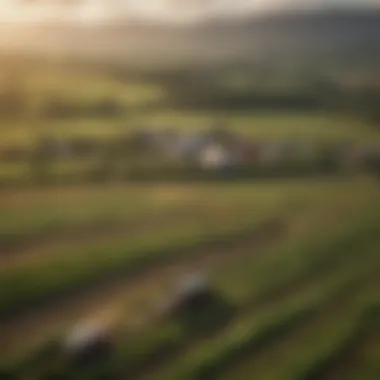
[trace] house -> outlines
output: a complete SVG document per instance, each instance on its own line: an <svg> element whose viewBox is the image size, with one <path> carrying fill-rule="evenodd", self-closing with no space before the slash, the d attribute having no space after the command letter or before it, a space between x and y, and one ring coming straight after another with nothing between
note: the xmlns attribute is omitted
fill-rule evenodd
<svg viewBox="0 0 380 380"><path fill-rule="evenodd" d="M198 161L200 165L203 169L217 170L221 170L235 167L239 165L239 158L237 154L231 150L222 146L221 144L216 143L212 143L207 145L201 149L198 155Z"/></svg>

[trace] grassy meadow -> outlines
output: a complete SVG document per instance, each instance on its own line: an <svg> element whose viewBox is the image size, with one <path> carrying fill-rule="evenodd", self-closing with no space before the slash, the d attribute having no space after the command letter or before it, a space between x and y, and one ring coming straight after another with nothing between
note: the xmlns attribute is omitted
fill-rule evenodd
<svg viewBox="0 0 380 380"><path fill-rule="evenodd" d="M3 338L2 354L6 363L17 363L82 319L105 319L118 328L117 363L105 363L101 371L141 372L142 378L205 378L227 378L228 373L245 379L247 373L264 375L268 370L268 379L302 377L310 369L338 360L352 334L362 334L360 318L376 306L378 291L378 227L379 205L378 184L369 178L348 178L333 180L284 180L221 185L169 185L131 186L123 185L30 189L4 193L1 199L3 214L1 218L3 252L1 272L0 334ZM186 271L206 269L213 282L234 310L234 315L225 327L210 336L192 336L182 324L155 327L154 308ZM267 240L258 245L254 230L270 219L278 221L283 228L273 230ZM151 372L143 370L167 344L168 352ZM279 366L266 366L271 355L276 355ZM173 362L170 357L183 348L183 357ZM347 316L347 323L337 328L340 314ZM377 369L369 357L369 371ZM25 364L12 364L22 372ZM287 340L297 358L288 352ZM36 367L36 379L44 369ZM334 332L321 336L318 330ZM140 345L141 357L133 350ZM138 323L150 316L141 328ZM135 342L129 347L129 338Z"/></svg>
<svg viewBox="0 0 380 380"><path fill-rule="evenodd" d="M30 162L0 162L0 182L12 181L13 187L0 187L0 379L35 380L61 379L228 380L348 380L378 380L380 376L380 279L380 195L378 178L365 172L352 171L344 175L297 178L247 179L243 181L138 182L118 181L19 186L30 174ZM379 132L362 121L333 112L311 111L256 111L177 109L165 103L167 93L159 84L135 79L124 82L89 70L72 72L65 67L29 65L28 70L16 77L14 66L8 63L0 76L0 87L9 86L9 73L13 73L25 99L25 115L0 119L0 149L12 146L30 149L42 133L61 138L84 137L102 141L128 133L140 125L164 126L187 131L201 130L221 120L232 130L252 139L301 139L319 143L372 142L379 139ZM219 296L220 303L187 318L163 321L157 317L157 306L167 299L182 277L191 272L205 272ZM88 366L77 368L66 356L49 349L60 343L66 332L79 321L106 324L113 333L112 354ZM85 108L91 105L89 114L66 117L49 117L43 112L57 98ZM91 113L97 103L111 100L123 112L100 117ZM68 162L57 170L84 172L93 162Z"/></svg>

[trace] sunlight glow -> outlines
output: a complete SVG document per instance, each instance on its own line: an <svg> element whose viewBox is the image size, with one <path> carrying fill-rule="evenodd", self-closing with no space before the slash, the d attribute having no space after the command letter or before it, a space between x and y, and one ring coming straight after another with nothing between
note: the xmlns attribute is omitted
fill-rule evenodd
<svg viewBox="0 0 380 380"><path fill-rule="evenodd" d="M316 7L322 7L338 5L357 5L380 6L380 1L376 0L141 0L137 1L129 0L74 0L70 1L56 0L0 0L0 22L65 21L72 21L89 23L116 19L121 17L126 19L130 17L157 20L188 20L211 16L227 14L244 14L248 12L257 13L279 11L286 9L306 9Z"/></svg>

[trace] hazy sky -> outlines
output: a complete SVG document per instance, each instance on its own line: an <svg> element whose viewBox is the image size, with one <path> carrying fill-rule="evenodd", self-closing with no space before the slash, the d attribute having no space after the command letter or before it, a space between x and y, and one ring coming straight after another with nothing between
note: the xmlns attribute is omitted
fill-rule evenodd
<svg viewBox="0 0 380 380"><path fill-rule="evenodd" d="M251 12L256 13L279 11L290 8L303 9L334 6L367 6L380 7L380 0L0 0L0 22L10 21L14 22L35 21L71 21L92 22L108 20L120 17L126 17L162 20L186 20L196 19L207 15L224 14L235 14Z"/></svg>

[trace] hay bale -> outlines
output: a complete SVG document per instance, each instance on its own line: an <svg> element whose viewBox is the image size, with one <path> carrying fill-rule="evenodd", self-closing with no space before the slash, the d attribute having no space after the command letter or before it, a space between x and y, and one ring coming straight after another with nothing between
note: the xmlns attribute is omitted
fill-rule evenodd
<svg viewBox="0 0 380 380"><path fill-rule="evenodd" d="M215 293L210 284L207 278L201 275L193 275L195 276L190 276L181 281L176 291L171 299L165 303L161 310L164 315L175 316L194 312L203 309L209 305L215 297Z"/></svg>
<svg viewBox="0 0 380 380"><path fill-rule="evenodd" d="M99 357L107 354L111 348L112 344L111 334L107 327L97 324L82 324L74 327L67 335L63 342L63 350L65 354L74 359L85 360L83 359L89 360L93 359L95 360Z"/></svg>

